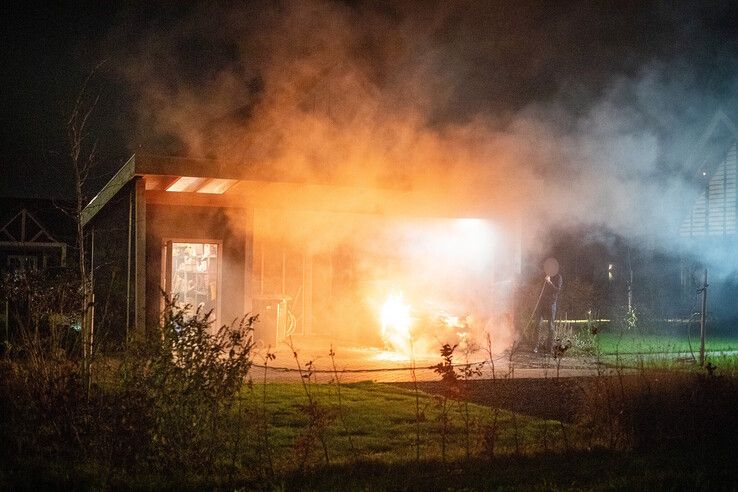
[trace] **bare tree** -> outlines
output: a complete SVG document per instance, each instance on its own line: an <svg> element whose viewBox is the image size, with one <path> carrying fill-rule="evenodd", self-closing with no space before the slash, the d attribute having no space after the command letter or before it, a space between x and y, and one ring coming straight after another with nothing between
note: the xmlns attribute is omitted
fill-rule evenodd
<svg viewBox="0 0 738 492"><path fill-rule="evenodd" d="M97 141L90 136L90 118L98 103L99 96L90 96L89 91L90 82L100 65L91 71L76 98L66 125L70 161L72 166L75 198L72 213L76 228L76 243L79 258L78 265L82 295L81 320L83 376L85 387L89 389L91 377L91 363L94 339L94 331L92 313L94 303L91 279L87 267L87 249L82 220L82 212L86 204L85 190L91 170L96 162Z"/></svg>

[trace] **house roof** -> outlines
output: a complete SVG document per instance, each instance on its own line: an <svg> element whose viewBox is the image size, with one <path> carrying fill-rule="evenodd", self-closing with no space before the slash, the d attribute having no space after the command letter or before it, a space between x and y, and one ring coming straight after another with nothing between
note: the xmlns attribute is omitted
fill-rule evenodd
<svg viewBox="0 0 738 492"><path fill-rule="evenodd" d="M72 208L72 203L47 199L33 198L0 197L0 237L0 241L65 243L70 244L74 242L74 222L69 212Z"/></svg>
<svg viewBox="0 0 738 492"><path fill-rule="evenodd" d="M684 216L679 229L679 234L683 237L703 238L709 236L721 236L734 235L736 226L735 177L735 146L738 141L738 129L735 124L724 111L718 109L693 147L692 152L686 162L686 169L693 172L692 181L700 192L693 200L686 200L678 205Z"/></svg>
<svg viewBox="0 0 738 492"><path fill-rule="evenodd" d="M730 119L722 109L718 109L711 119L705 130L695 144L691 153L686 161L688 169L693 169L695 178L700 179L705 175L709 175L719 163L729 147L738 140L738 128L731 118Z"/></svg>

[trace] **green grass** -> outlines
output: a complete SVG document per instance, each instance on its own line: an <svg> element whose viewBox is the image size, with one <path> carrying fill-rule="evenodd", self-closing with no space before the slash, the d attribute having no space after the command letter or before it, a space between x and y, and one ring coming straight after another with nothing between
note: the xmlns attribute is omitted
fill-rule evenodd
<svg viewBox="0 0 738 492"><path fill-rule="evenodd" d="M648 353L665 353L690 352L690 339L685 335L654 335L631 332L616 333L612 332L604 332L597 335L600 349L604 355L617 354ZM738 337L720 336L707 336L705 347L707 351L716 352L738 350ZM694 334L691 339L691 351L698 355L699 349L699 334Z"/></svg>
<svg viewBox="0 0 738 492"><path fill-rule="evenodd" d="M709 490L737 483L736 469L729 458L706 446L699 450L660 448L641 453L623 450L602 450L602 439L595 439L594 450L586 442L586 429L500 410L497 416L498 429L494 458L484 452L485 426L492 424L494 410L469 403L471 459L466 459L463 404L453 403L448 411L451 421L446 461L441 459L441 435L440 410L437 398L424 393L418 394L422 415L420 461L415 460L416 395L412 390L384 384L362 382L341 385L342 409L345 421L340 418L336 384L308 385L312 395L332 419L324 433L331 463L326 466L319 442L311 442L310 458L305 468L297 466L300 444L310 432L309 418L304 411L307 398L300 383L253 384L242 390L241 416L244 420L240 445L234 447L236 422L224 422L220 429L224 459L222 475L190 476L184 469L165 476L137 474L108 477L93 463L65 467L63 463L26 463L26 469L4 475L0 467L0 488L57 489L150 489L339 490L512 490L607 489L630 490L677 489ZM240 449L239 464L232 477L228 471L230 448ZM267 455L272 457L274 475L265 472ZM564 431L570 448L564 446ZM551 394L542 394L540 398L552 398Z"/></svg>
<svg viewBox="0 0 738 492"><path fill-rule="evenodd" d="M333 419L325 434L330 459L332 463L350 462L355 458L391 463L415 460L416 420L415 394L412 390L368 382L341 385L342 409L343 419L339 413L336 384L311 385L312 394ZM251 390L244 390L244 396L256 412L261 412L263 392L266 389L266 415L269 444L278 468L287 469L294 459L295 445L308 430L310 420L303 409L308 400L301 384L269 383L265 386L256 383ZM496 417L498 431L495 446L497 452L508 453L517 449L524 451L535 443L539 446L541 434L548 431L551 447L557 447L556 434L560 432L560 423L499 410ZM425 459L436 459L441 457L442 430L440 401L436 397L420 392L419 401L420 415L420 456ZM450 402L448 412L449 420L447 458L452 459L466 455L465 437L464 408L462 403ZM484 448L481 438L483 426L493 424L494 412L488 407L469 404L470 452L478 455ZM325 459L317 448L314 453L316 462Z"/></svg>
<svg viewBox="0 0 738 492"><path fill-rule="evenodd" d="M611 332L603 332L597 335L594 344L598 349L603 362L628 367L644 367L642 368L688 370L700 372L705 370L697 364L699 360L699 337L690 339L685 335L646 334L626 331L621 333ZM738 337L721 335L707 337L706 342L705 363L710 363L717 368L716 374L738 376ZM585 355L593 355L589 350Z"/></svg>

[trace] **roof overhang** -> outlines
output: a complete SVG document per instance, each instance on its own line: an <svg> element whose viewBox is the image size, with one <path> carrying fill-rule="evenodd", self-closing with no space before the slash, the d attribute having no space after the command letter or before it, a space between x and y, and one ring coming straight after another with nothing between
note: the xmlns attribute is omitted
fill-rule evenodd
<svg viewBox="0 0 738 492"><path fill-rule="evenodd" d="M379 187L375 182L370 186L360 183L342 183L276 179L256 166L202 159L167 157L145 154L136 154L129 159L82 211L82 221L85 226L124 187L137 177L144 179L147 203L184 206L225 207L232 208L247 207L287 209L449 217L489 217L493 211L499 214L501 205L499 199L483 191L451 186L409 186L407 179L389 179Z"/></svg>

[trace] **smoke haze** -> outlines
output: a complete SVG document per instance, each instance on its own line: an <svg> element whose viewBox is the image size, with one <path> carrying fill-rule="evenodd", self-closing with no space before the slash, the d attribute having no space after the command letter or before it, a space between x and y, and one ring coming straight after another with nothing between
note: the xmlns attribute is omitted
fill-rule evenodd
<svg viewBox="0 0 738 492"><path fill-rule="evenodd" d="M607 22L590 9L549 12L535 4L513 7L439 3L435 8L317 2L288 2L276 7L211 8L190 12L168 30L153 26L123 66L138 95L138 135L148 138L146 144L194 157L215 157L268 168L280 177L337 179L349 183L373 184L407 177L425 184L439 182L475 193L494 194L502 204L522 200L534 220L529 224L605 224L623 234L646 237L676 230L684 211L679 205L695 195L687 180L692 170L683 168L687 146L697 138L707 114L722 103L699 85L697 71L675 57L662 61L655 57L668 40L682 41L679 32L691 32L689 26L678 23L686 13L656 5L633 29L623 25L625 12L601 12ZM735 59L720 59L728 78L723 84L734 88ZM636 48L637 39L623 39L635 30L646 44ZM620 38L603 47L609 34ZM579 24L585 32L568 31ZM616 45L619 52L605 56Z"/></svg>
<svg viewBox="0 0 738 492"><path fill-rule="evenodd" d="M736 87L736 40L730 22L736 8L728 2L699 6L638 2L608 8L587 2L553 6L534 2L492 3L449 2L422 3L300 1L182 9L170 20L150 23L118 63L136 98L136 121L130 139L150 151L239 162L285 180L304 180L366 186L400 186L409 189L442 189L465 200L495 203L493 215L522 213L524 244L533 254L547 249L546 235L553 230L600 226L655 250L678 251L677 230L698 194L688 156L711 114L720 107L730 107ZM331 249L356 233L355 227L320 228ZM711 258L728 274L723 256ZM305 223L299 238L315 231Z"/></svg>

